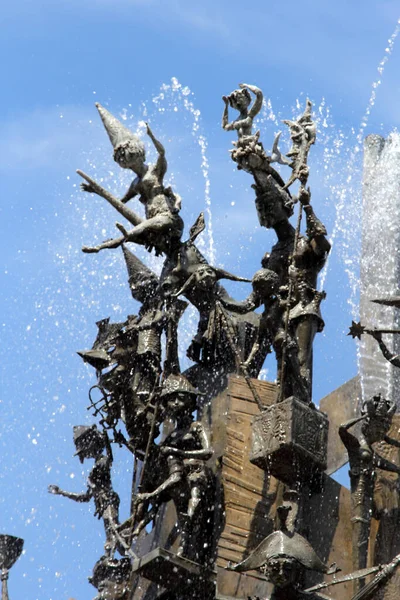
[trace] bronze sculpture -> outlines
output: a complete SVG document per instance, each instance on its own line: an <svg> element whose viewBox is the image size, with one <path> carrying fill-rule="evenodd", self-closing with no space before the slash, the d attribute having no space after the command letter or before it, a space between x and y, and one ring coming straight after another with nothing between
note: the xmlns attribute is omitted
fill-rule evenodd
<svg viewBox="0 0 400 600"><path fill-rule="evenodd" d="M111 467L113 460L110 442L106 432L101 433L94 424L93 426L74 426L74 442L77 450L76 454L82 464L85 459L93 458L95 463L88 477L88 486L86 492L78 493L64 491L56 485L50 485L48 491L52 494L64 496L76 502L88 502L93 498L96 507L95 516L103 520L106 537L104 549L105 556L112 558L117 549L122 555L126 553L133 555L132 551L126 546L117 531L120 498L113 489L111 479ZM105 449L107 454L102 454Z"/></svg>
<svg viewBox="0 0 400 600"><path fill-rule="evenodd" d="M373 494L376 475L376 468L395 473L400 474L400 467L384 458L374 450L372 445L383 440L390 444L400 447L400 443L386 436L396 409L396 405L385 400L380 394L365 402L361 416L354 418L340 426L339 435L348 452L350 467L349 475L351 484L352 504L353 568L360 569L367 567L368 548L373 502ZM361 423L361 428L357 435L348 431L357 424L357 423ZM359 581L356 589L361 589L364 581Z"/></svg>
<svg viewBox="0 0 400 600"><path fill-rule="evenodd" d="M295 531L296 519L290 516L290 512L296 508L296 500L292 502L286 502L278 508L279 528L262 541L256 549L244 560L240 563L230 567L233 571L240 572L257 569L261 569L265 576L275 587L269 600L304 600L309 597L315 600L328 597L301 591L301 585L302 577L307 569L323 573L332 574L338 570L336 566L328 567L322 562L311 545L305 538Z"/></svg>
<svg viewBox="0 0 400 600"><path fill-rule="evenodd" d="M273 246L268 262L268 268L278 275L280 288L287 288L286 314L282 317L285 331L282 349L278 351L277 356L279 365L281 389L281 400L288 397L289 391L285 391L285 370L293 371L295 379L301 380L301 385L306 391L298 395L303 400L311 404L312 391L311 387L312 375L312 350L315 334L323 329L324 324L320 312L320 304L325 294L317 290L317 277L324 265L330 249L330 244L326 237L326 229L316 216L310 203L311 193L306 187L308 176L307 158L310 147L315 141L316 129L311 117L311 103L307 101L306 109L301 117L296 121L284 121L290 128L293 145L288 155L292 159L285 162L292 168L292 175L286 185L270 166L271 160L257 144L257 151L249 142L245 155L245 165L240 161L240 166L253 175L255 182L253 186L256 192L256 206L261 226L274 229L279 241ZM293 212L293 199L287 189L297 180L301 181L297 200L301 204L296 230L291 224L289 219ZM301 215L304 210L306 220L306 237L300 234ZM275 154L281 156L275 139ZM292 350L297 344L297 352ZM242 144L246 146L246 137Z"/></svg>
<svg viewBox="0 0 400 600"><path fill-rule="evenodd" d="M328 496L328 419L312 402L312 358L314 335L324 327L319 305L325 296L316 282L330 250L326 229L314 213L308 181L308 154L317 137L309 100L299 119L283 121L289 127L292 147L284 157L279 150L280 133L275 138L269 157L252 125L263 104L263 92L256 86L245 84L224 99L223 129L238 132L231 156L239 168L254 176L255 204L261 226L275 231L278 241L263 257L260 270L246 280L207 263L195 243L206 226L202 212L182 242L183 221L180 215L180 197L163 184L167 168L164 148L147 124L147 133L158 155L155 165L146 165L144 143L104 108L96 105L114 149L114 159L121 168L132 170L137 176L121 199L116 198L83 172L83 190L103 197L135 227L130 231L117 223L122 236L83 251L95 253L104 248L122 247L133 299L140 303L139 311L119 324L106 319L98 322L98 334L92 348L78 354L96 369L97 383L90 392L101 396L91 407L103 430L101 434L96 426L75 428L75 441L80 459L95 458L86 493L74 494L51 485L49 491L84 503L94 498L97 514L104 522L106 534L105 555L96 563L91 581L98 591L97 600L131 600L135 598L178 600L189 597L205 600L238 597L241 588L227 594L214 589L215 573L221 579L221 560L232 560L228 553L241 552L233 571L237 574L256 567L275 586L270 600L318 600L329 598L320 591L336 582L306 583L307 573L325 575L336 572L318 557L323 555L308 532L304 517L309 509L310 497L321 495L321 507ZM375 467L400 474L400 467L379 455L373 445L383 441L400 448L400 442L387 436L395 407L378 395L364 405L362 415L346 422L338 429L350 459L353 511L353 560L357 571L344 578L357 580L358 598L370 598L370 585L365 578L381 572L376 565L366 572L365 544L369 539ZM127 520L119 524L119 499L112 486L112 442L133 454L132 492ZM194 364L182 375L178 337L179 320L187 305L182 296L200 312L197 330L186 354ZM127 248L132 241L165 256L160 276L157 276ZM279 393L273 384L253 380L259 373L267 353L273 349L277 360ZM230 297L221 284L221 279L252 282L252 290L243 302ZM141 219L127 204L136 196L145 205L146 219ZM277 162L291 168L287 183L271 165ZM140 576L160 587L141 594ZM279 530L264 532L265 521L271 524L276 512L280 521ZM393 572L399 561L385 562L382 572ZM238 118L229 123L228 106L240 112ZM227 514L234 504L237 523L228 522ZM289 222L297 202L299 211L295 227ZM374 332L388 361L397 364ZM263 471L256 484L252 479L254 466ZM295 487L298 492L283 490L283 484ZM118 429L122 420L128 436ZM206 392L200 401L198 388ZM352 428L362 422L360 432ZM113 557L117 549L123 558ZM305 232L300 232L304 216ZM298 182L297 194L291 189Z"/></svg>
<svg viewBox="0 0 400 600"><path fill-rule="evenodd" d="M257 86L242 83L238 85L240 89L236 90L228 96L222 96L225 106L222 121L222 126L225 131L229 131L236 130L238 135L238 139L245 138L252 135L253 120L260 111L262 107L263 97L262 91ZM228 120L228 109L229 105L240 113L237 119L230 123ZM250 107L252 100L250 92L254 93L255 97L252 107Z"/></svg>
<svg viewBox="0 0 400 600"><path fill-rule="evenodd" d="M160 445L159 451L166 461L168 470L166 479L152 491L136 494L135 503L141 503L150 501L157 506L162 502L172 499L176 508L180 537L177 555L185 556L201 564L206 560L210 550L207 540L207 520L212 502L212 476L206 464L213 454L207 434L201 422L194 421L192 413L196 407L197 392L182 375L171 375L165 381L160 398L165 413L175 421L175 428ZM146 523L145 519L136 530L137 534ZM196 535L197 543L192 543Z"/></svg>
<svg viewBox="0 0 400 600"><path fill-rule="evenodd" d="M8 589L8 583L9 571L20 556L23 550L24 540L20 538L10 535L0 534L0 558L1 582L1 594L2 600L9 600Z"/></svg>
<svg viewBox="0 0 400 600"><path fill-rule="evenodd" d="M159 154L156 164L148 166L145 162L145 148L140 139L121 124L112 114L98 103L97 108L114 149L114 159L121 168L132 170L137 176L124 196L115 206L125 217L127 214L122 205L138 195L141 203L145 204L146 214L146 220L135 225L134 229L129 232L121 225L116 224L123 234L123 239L109 240L95 247L84 247L84 252L97 252L105 248L115 248L125 241L131 241L143 245L149 249L155 247L157 252L164 252L171 248L175 242L179 241L183 230L183 222L179 215L180 205L180 198L174 194L170 188L165 188L163 180L167 170L167 166L164 147L155 137L149 125L146 123L147 133ZM82 190L89 193L96 193L95 188L90 184L82 183Z"/></svg>
<svg viewBox="0 0 400 600"><path fill-rule="evenodd" d="M129 581L131 570L131 561L127 558L118 559L105 557L102 557L95 565L92 576L89 578L89 582L97 589L99 593L94 600L128 600L129 596Z"/></svg>

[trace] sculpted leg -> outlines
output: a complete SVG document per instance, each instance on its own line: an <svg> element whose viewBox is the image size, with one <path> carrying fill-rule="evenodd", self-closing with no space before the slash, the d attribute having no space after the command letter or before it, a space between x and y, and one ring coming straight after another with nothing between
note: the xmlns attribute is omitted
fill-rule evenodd
<svg viewBox="0 0 400 600"><path fill-rule="evenodd" d="M102 250L105 249L112 249L121 246L125 240L124 236L119 238L109 239L98 245L93 247L87 246L83 246L81 250L85 253L97 253Z"/></svg>

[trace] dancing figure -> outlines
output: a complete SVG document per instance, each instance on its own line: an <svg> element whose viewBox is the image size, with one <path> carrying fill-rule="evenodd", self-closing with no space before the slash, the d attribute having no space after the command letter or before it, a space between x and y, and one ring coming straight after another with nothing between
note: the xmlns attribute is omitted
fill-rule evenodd
<svg viewBox="0 0 400 600"><path fill-rule="evenodd" d="M96 104L104 125L114 149L114 159L121 168L132 170L137 176L133 181L128 190L121 200L104 196L117 210L135 225L134 229L127 231L123 225L117 223L117 227L123 233L123 237L105 241L100 245L92 247L83 247L83 252L97 252L105 248L115 248L128 241L144 245L147 249L156 248L156 253L168 253L172 246L179 242L183 229L183 222L179 214L181 202L180 197L174 194L171 188L164 186L164 179L167 169L167 164L164 147L154 135L149 125L146 124L147 132L158 154L158 158L155 164L147 165L145 161L145 148L143 142L118 121L112 114L99 104ZM139 223L136 214L126 209L125 203L137 196L145 208L146 219ZM91 183L83 183L81 187L83 191L91 193L98 193L96 187Z"/></svg>

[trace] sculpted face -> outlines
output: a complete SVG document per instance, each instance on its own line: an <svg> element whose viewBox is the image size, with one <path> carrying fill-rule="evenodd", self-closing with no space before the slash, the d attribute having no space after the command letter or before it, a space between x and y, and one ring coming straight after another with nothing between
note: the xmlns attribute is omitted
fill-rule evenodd
<svg viewBox="0 0 400 600"><path fill-rule="evenodd" d="M251 102L251 98L250 94L247 89L238 89L231 93L228 97L229 102L231 107L239 111L243 111L243 110L247 109Z"/></svg>
<svg viewBox="0 0 400 600"><path fill-rule="evenodd" d="M278 275L274 272L266 268L263 268L256 272L252 280L252 285L253 289L257 294L260 298L264 298L266 299L277 293L279 289L279 279Z"/></svg>
<svg viewBox="0 0 400 600"><path fill-rule="evenodd" d="M157 281L152 278L145 278L137 282L131 281L130 286L132 297L136 300L142 303L148 298L151 298L155 296L157 288Z"/></svg>
<svg viewBox="0 0 400 600"><path fill-rule="evenodd" d="M282 221L287 221L289 217L288 212L281 201L279 199L266 201L262 199L256 198L256 207L259 219L260 225L261 225L267 228L272 228Z"/></svg>
<svg viewBox="0 0 400 600"><path fill-rule="evenodd" d="M368 414L368 418L361 424L361 429L362 433L370 444L382 440L389 430L391 426L392 419L395 408L394 405L380 395L378 395L365 402L363 412Z"/></svg>
<svg viewBox="0 0 400 600"><path fill-rule="evenodd" d="M196 275L196 279L197 287L203 288L205 289L209 289L214 286L217 280L216 274L214 270L210 266L206 265L203 265L197 268Z"/></svg>
<svg viewBox="0 0 400 600"><path fill-rule="evenodd" d="M181 415L182 413L186 413L190 414L192 410L192 397L185 393L180 392L176 392L169 397L167 403L167 407L169 414L174 417Z"/></svg>
<svg viewBox="0 0 400 600"><path fill-rule="evenodd" d="M121 168L133 170L136 173L140 173L143 168L145 161L145 152L143 144L139 141L128 140L116 146L114 152L114 159Z"/></svg>
<svg viewBox="0 0 400 600"><path fill-rule="evenodd" d="M269 581L278 587L287 587L291 585L293 586L299 580L301 569L301 565L294 558L285 556L277 556L269 558L265 567L265 574Z"/></svg>

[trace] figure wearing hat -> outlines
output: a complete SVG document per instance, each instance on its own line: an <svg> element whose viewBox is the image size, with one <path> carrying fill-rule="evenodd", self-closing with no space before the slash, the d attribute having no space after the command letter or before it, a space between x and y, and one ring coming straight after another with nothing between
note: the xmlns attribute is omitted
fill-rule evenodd
<svg viewBox="0 0 400 600"><path fill-rule="evenodd" d="M167 336L167 351L166 355L167 371L171 372L179 368L177 346L177 340L169 338L176 336L176 328L169 328L171 321L176 327L180 317L187 306L187 302L166 299L159 287L159 281L155 274L149 269L134 255L123 246L123 250L128 272L132 296L142 304L136 321L126 327L125 331L127 335L137 334L137 347L134 361L135 365L132 377L132 388L135 394L147 399L158 383L161 370L160 364L161 360L161 334L165 329Z"/></svg>
<svg viewBox="0 0 400 600"><path fill-rule="evenodd" d="M260 569L274 586L273 592L269 600L316 600L329 599L324 595L304 593L300 590L304 573L308 570L315 571L326 574L334 573L338 570L334 564L329 568L322 562L309 542L302 536L294 531L295 519L290 519L290 512L297 504L288 502L277 508L280 525L278 530L267 536L249 556L239 564L227 568L237 572L245 572L251 570Z"/></svg>
<svg viewBox="0 0 400 600"><path fill-rule="evenodd" d="M181 199L172 192L171 188L166 188L163 182L167 169L167 164L164 147L155 137L147 123L147 133L154 145L158 154L157 162L151 166L145 163L145 148L143 142L100 104L96 104L103 123L114 149L114 159L121 168L132 170L137 176L126 193L120 201L115 199L112 204L122 214L126 213L123 208L125 203L137 196L145 208L146 219L136 226L129 232L121 225L117 223L117 227L122 231L124 237L107 241L95 247L83 247L84 252L96 252L105 248L116 248L124 242L130 241L143 245L149 249L155 247L157 253L164 252L168 253L175 244L179 242L183 229L183 222L179 214ZM95 193L94 188L89 184L82 183L81 188L86 192Z"/></svg>
<svg viewBox="0 0 400 600"><path fill-rule="evenodd" d="M143 262L123 246L124 259L127 267L130 287L133 298L142 304L138 315L129 317L125 323L109 324L109 319L99 322L99 332L92 350L78 353L84 360L96 368L99 380L99 388L109 395L105 407L107 414L110 407L117 407L105 419L107 423L113 425L108 417L122 418L130 436L138 447L146 447L150 424L148 420L152 418L146 412L146 403L158 383L161 369L161 334L163 327L162 302L157 294L158 278ZM101 372L111 366L114 368Z"/></svg>
<svg viewBox="0 0 400 600"><path fill-rule="evenodd" d="M179 548L176 553L201 564L205 562L206 557L210 550L209 529L209 513L213 504L214 484L210 470L206 464L213 454L207 434L201 422L193 420L193 412L196 407L196 398L199 393L182 374L171 374L164 382L160 397L160 401L165 416L175 421L175 427L158 448L162 458L166 460L167 468L166 478L151 492L139 493L136 498L136 503L151 502L153 510L137 527L136 534L154 517L154 508L172 499L175 505L180 536ZM192 536L196 536L196 543L191 543Z"/></svg>
<svg viewBox="0 0 400 600"><path fill-rule="evenodd" d="M95 463L88 477L88 484L87 491L83 493L75 493L62 490L56 485L50 485L47 490L53 494L60 495L78 502L89 502L92 497L96 508L94 515L103 520L106 535L105 556L112 558L116 549L122 554L130 552L117 532L116 528L119 522L119 506L120 500L118 495L113 489L111 479L111 469L113 458L110 443L106 432L100 433L95 424L91 426L74 426L74 442L81 464L86 459L93 458ZM106 454L102 453L106 450Z"/></svg>
<svg viewBox="0 0 400 600"><path fill-rule="evenodd" d="M283 346L285 338L285 329L284 316L286 303L285 296L286 288L280 288L278 275L268 267L270 255L266 253L261 262L262 268L255 273L252 279L252 291L246 300L239 302L222 300L223 305L231 311L243 314L254 310L263 305L265 309L261 315L257 338L243 366L251 372L254 368L253 363L259 363L261 358L273 347L277 361L277 385L283 385L283 399L295 395L304 402L308 402L308 389L307 382L303 382L301 375L298 357L298 348L295 340L289 335L286 341L285 372L284 380L281 381L283 354Z"/></svg>
<svg viewBox="0 0 400 600"><path fill-rule="evenodd" d="M351 488L352 524L353 569L362 569L367 566L368 552L368 546L373 508L374 488L377 475L376 468L390 472L400 474L400 467L382 456L372 446L382 441L399 448L399 442L387 435L396 409L396 404L388 401L380 393L363 403L360 416L351 419L339 427L339 435L348 453L350 468L349 472ZM361 589L364 580L360 580L356 585L356 589ZM357 423L361 423L360 429L353 429Z"/></svg>
<svg viewBox="0 0 400 600"><path fill-rule="evenodd" d="M103 557L94 565L93 573L88 581L97 589L99 593L94 600L128 600L130 591L129 587L129 583L131 572L131 561L127 558L118 559Z"/></svg>
<svg viewBox="0 0 400 600"><path fill-rule="evenodd" d="M222 279L228 279L234 281L250 282L249 280L234 275L222 269L204 263L196 265L192 272L176 295L177 296L184 294L190 297L198 310L200 315L197 332L188 349L187 354L190 359L215 368L222 365L231 370L235 370L235 364L238 368L238 331L236 318L223 309L223 298L228 298L227 292L217 283Z"/></svg>

